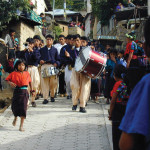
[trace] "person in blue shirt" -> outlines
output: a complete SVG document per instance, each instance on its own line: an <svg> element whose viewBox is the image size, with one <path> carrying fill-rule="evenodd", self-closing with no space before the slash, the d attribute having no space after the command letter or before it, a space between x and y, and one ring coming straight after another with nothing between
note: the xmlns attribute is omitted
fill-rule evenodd
<svg viewBox="0 0 150 150"><path fill-rule="evenodd" d="M123 10L124 6L123 7L122 3L119 2L117 6L116 7L116 12Z"/></svg>
<svg viewBox="0 0 150 150"><path fill-rule="evenodd" d="M105 83L105 88L104 95L106 99L107 97L107 99L106 103L109 104L109 100L111 99L110 93L115 83L115 81L113 77L113 72L115 67L118 62L117 55L117 50L113 49L110 49L108 56L109 59L107 59L105 70L104 74L106 82Z"/></svg>
<svg viewBox="0 0 150 150"><path fill-rule="evenodd" d="M150 86L150 74L146 74L135 87L132 92L129 99L127 106L125 115L123 119L119 128L122 130L122 134L120 140L120 149L123 150L150 150L150 90L149 92ZM149 62L150 60L150 17L146 22L144 32L145 39L144 48L145 53L148 58Z"/></svg>
<svg viewBox="0 0 150 150"><path fill-rule="evenodd" d="M42 64L41 68L41 72L43 72L45 70L50 70L52 68L61 66L60 65L60 59L57 49L53 46L53 42L54 38L52 35L47 35L46 38L46 46L40 49L40 55L41 53L40 62L41 66ZM50 90L51 98L51 102L55 102L55 101L54 97L56 92L58 83L57 76L58 75L53 75L49 77L42 77L41 80L41 86L44 99L43 104L47 104L48 102L49 92Z"/></svg>
<svg viewBox="0 0 150 150"><path fill-rule="evenodd" d="M124 66L125 68L127 65L127 63L125 59L124 58L124 51L122 50L121 49L118 53L118 57L119 61L118 64L120 64Z"/></svg>

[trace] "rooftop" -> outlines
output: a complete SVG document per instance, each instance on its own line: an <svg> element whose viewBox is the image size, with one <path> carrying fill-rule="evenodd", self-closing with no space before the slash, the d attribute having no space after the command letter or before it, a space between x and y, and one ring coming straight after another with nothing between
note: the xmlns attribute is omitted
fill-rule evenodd
<svg viewBox="0 0 150 150"><path fill-rule="evenodd" d="M55 9L54 12L54 16L63 16L64 14L64 9ZM81 13L73 11L67 10L66 11L66 15L77 15ZM48 14L53 15L53 11L48 11L50 12L45 12L45 14Z"/></svg>

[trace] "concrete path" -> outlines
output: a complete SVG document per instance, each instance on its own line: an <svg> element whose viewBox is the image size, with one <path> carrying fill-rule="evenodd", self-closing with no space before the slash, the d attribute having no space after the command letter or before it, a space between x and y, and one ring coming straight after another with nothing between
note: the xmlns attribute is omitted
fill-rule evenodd
<svg viewBox="0 0 150 150"><path fill-rule="evenodd" d="M87 107L87 113L83 114L78 112L79 108L78 108L77 112L72 112L71 109L72 105L71 100L67 100L66 98L57 98L55 103L50 103L50 102L46 105L42 104L43 99L36 101L37 107L35 108L29 107L27 117L24 124L25 132L18 131L19 127L19 123L20 119L18 118L17 126L15 127L12 126L13 116L10 109L6 111L7 113L0 123L0 150L111 150L111 146L110 141L108 137L106 121L106 115L104 112L104 108L102 103L96 104L90 101Z"/></svg>

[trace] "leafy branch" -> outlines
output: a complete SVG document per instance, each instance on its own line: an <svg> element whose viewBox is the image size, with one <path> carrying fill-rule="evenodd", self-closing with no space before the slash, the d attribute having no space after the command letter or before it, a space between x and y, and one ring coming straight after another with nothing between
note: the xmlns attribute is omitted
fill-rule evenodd
<svg viewBox="0 0 150 150"><path fill-rule="evenodd" d="M0 20L0 31L5 28L7 23L8 23L14 18L18 19L16 18L18 18L17 11L18 10L22 11L25 10L27 11L30 10L30 5L29 0L11 0L11 2L5 0L5 1L0 0L0 17L1 15Z"/></svg>

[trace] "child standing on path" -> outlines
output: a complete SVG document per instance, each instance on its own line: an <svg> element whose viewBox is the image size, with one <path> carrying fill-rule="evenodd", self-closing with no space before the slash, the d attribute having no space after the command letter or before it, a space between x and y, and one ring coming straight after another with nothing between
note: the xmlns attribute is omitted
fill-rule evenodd
<svg viewBox="0 0 150 150"><path fill-rule="evenodd" d="M119 141L121 134L121 130L119 130L119 127L122 119L125 113L126 106L128 98L127 89L127 87L123 80L125 75L126 69L123 65L119 64L118 66L117 64L114 70L114 78L116 82L114 86L112 91L111 92L111 98L112 96L110 107L110 114L109 119L112 120L112 128L113 146L113 150L120 150L119 147Z"/></svg>
<svg viewBox="0 0 150 150"><path fill-rule="evenodd" d="M14 67L15 71L9 74L9 75L6 79L7 83L8 82L14 89L15 87L12 100L12 111L14 115L13 126L15 126L17 121L17 119L18 115L21 119L20 124L19 131L24 131L23 127L24 119L26 118L27 106L28 101L29 97L29 96L27 89L29 84L31 89L31 78L29 72L26 71L27 67L25 61L23 60L17 59L14 63ZM31 92L34 96L34 92L32 89Z"/></svg>

